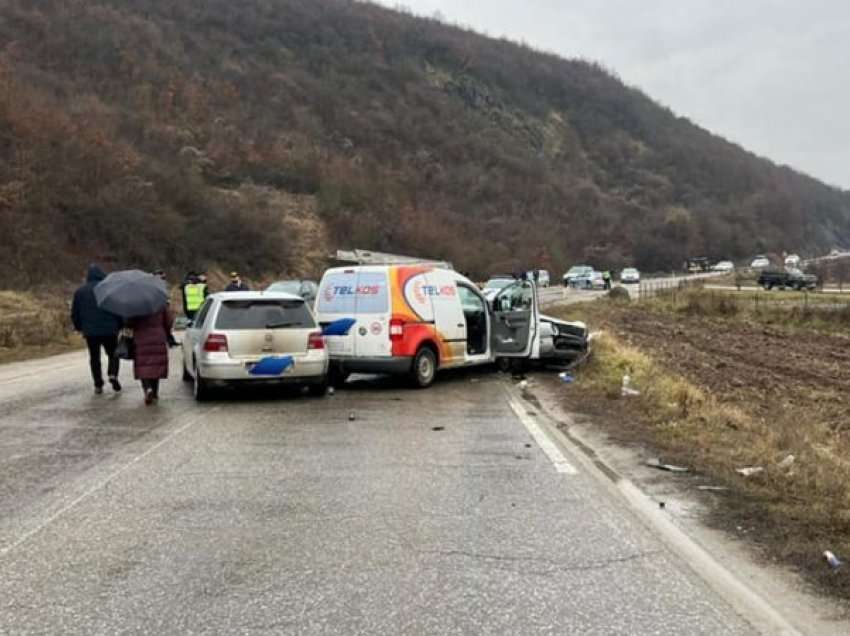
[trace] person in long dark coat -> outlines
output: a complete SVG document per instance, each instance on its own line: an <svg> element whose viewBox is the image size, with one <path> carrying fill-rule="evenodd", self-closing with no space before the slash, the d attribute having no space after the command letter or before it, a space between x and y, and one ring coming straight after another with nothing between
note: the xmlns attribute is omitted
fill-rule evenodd
<svg viewBox="0 0 850 636"><path fill-rule="evenodd" d="M171 331L174 320L174 314L166 308L158 312L144 317L129 319L126 324L133 329L135 345L134 370L134 377L141 381L145 397L145 404L151 404L158 400L159 384L160 380L168 378L168 337Z"/></svg>
<svg viewBox="0 0 850 636"><path fill-rule="evenodd" d="M118 378L119 372L119 359L115 353L118 333L122 325L121 318L100 308L97 304L93 288L106 277L104 273L97 265L91 264L88 269L85 284L76 290L72 301L71 318L75 330L81 332L85 338L89 353L91 374L94 384L96 394L102 394L104 384L101 361L101 348L105 351L108 361L108 379L114 391L122 391Z"/></svg>

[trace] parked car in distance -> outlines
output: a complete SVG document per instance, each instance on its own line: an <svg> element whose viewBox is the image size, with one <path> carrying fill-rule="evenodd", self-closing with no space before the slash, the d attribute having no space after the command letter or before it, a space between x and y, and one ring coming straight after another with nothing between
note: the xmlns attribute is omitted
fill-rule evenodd
<svg viewBox="0 0 850 636"><path fill-rule="evenodd" d="M305 385L316 396L325 395L328 383L328 356L321 331L307 302L294 294L261 291L218 293L207 298L183 338L183 380L193 383L195 398L199 401L208 400L216 386L265 383Z"/></svg>
<svg viewBox="0 0 850 636"><path fill-rule="evenodd" d="M639 271L635 268L626 268L621 271L620 276L620 282L624 284L635 284L640 283L640 275Z"/></svg>
<svg viewBox="0 0 850 636"><path fill-rule="evenodd" d="M766 256L762 255L757 255L752 261L750 267L756 269L758 269L770 267L770 261Z"/></svg>
<svg viewBox="0 0 850 636"><path fill-rule="evenodd" d="M724 260L725 261L720 261L713 266L711 270L718 272L732 272L736 269L732 261Z"/></svg>
<svg viewBox="0 0 850 636"><path fill-rule="evenodd" d="M710 271L710 260L706 257L691 257L686 260L684 268L686 272L695 273Z"/></svg>
<svg viewBox="0 0 850 636"><path fill-rule="evenodd" d="M296 279L294 280L284 280L275 282L269 285L265 291L272 292L280 292L287 293L299 296L312 305L315 301L318 291L318 284L312 280L306 280Z"/></svg>
<svg viewBox="0 0 850 636"><path fill-rule="evenodd" d="M577 278L582 277L586 278L593 271L592 267L584 265L577 265L570 268L563 276L563 286L573 287L577 286L575 283Z"/></svg>
<svg viewBox="0 0 850 636"><path fill-rule="evenodd" d="M581 289L591 290L596 289L605 289L605 283L602 272L590 269L590 271L573 279L572 286Z"/></svg>
<svg viewBox="0 0 850 636"><path fill-rule="evenodd" d="M550 275L548 270L542 269L527 271L527 277L532 280L534 280L538 287L548 287L550 284Z"/></svg>
<svg viewBox="0 0 850 636"><path fill-rule="evenodd" d="M488 301L493 299L500 290L516 282L516 278L512 275L506 274L504 275L494 275L487 281L482 289L482 292Z"/></svg>
<svg viewBox="0 0 850 636"><path fill-rule="evenodd" d="M784 263L786 267L799 267L801 259L799 255L795 254L789 254L784 258Z"/></svg>
<svg viewBox="0 0 850 636"><path fill-rule="evenodd" d="M798 290L806 289L813 290L816 288L818 280L816 276L811 274L806 274L796 268L788 267L784 269L766 269L762 271L758 279L758 285L767 290L771 290L775 287L779 289L791 288Z"/></svg>

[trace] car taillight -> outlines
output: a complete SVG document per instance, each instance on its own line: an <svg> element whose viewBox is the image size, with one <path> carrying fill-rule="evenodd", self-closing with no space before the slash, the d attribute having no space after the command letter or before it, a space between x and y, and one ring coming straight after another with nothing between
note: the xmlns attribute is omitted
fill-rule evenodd
<svg viewBox="0 0 850 636"><path fill-rule="evenodd" d="M226 335L213 333L208 335L207 339L205 340L203 348L205 352L228 352L228 344Z"/></svg>
<svg viewBox="0 0 850 636"><path fill-rule="evenodd" d="M400 319L391 319L389 329L389 337L391 341L398 341L403 338L404 326L404 320Z"/></svg>
<svg viewBox="0 0 850 636"><path fill-rule="evenodd" d="M321 332L314 332L309 335L308 340L308 350L320 350L325 348L324 339Z"/></svg>

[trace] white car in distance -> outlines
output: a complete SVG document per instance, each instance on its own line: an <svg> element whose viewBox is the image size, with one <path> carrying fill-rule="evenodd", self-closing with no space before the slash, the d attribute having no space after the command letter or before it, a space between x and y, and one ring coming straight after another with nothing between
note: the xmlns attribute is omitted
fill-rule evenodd
<svg viewBox="0 0 850 636"><path fill-rule="evenodd" d="M751 268L757 269L766 268L770 266L770 261L766 256L762 255L758 255L751 261Z"/></svg>
<svg viewBox="0 0 850 636"><path fill-rule="evenodd" d="M735 267L732 261L724 260L725 261L720 261L713 266L711 270L718 272L722 272L726 273L735 271Z"/></svg>
<svg viewBox="0 0 850 636"><path fill-rule="evenodd" d="M640 275L639 271L635 268L626 268L621 271L620 276L620 282L624 284L636 284L640 283Z"/></svg>

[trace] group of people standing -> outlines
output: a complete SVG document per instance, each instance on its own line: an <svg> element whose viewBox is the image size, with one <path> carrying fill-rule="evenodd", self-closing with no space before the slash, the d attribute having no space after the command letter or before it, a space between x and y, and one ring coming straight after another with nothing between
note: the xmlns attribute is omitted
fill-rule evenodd
<svg viewBox="0 0 850 636"><path fill-rule="evenodd" d="M107 355L107 379L114 392L120 392L122 388L119 378L120 359L117 353L119 337L123 330L132 333L134 378L140 381L143 390L145 405L151 405L159 400L159 382L168 377L168 347L178 344L172 334L175 315L168 304L162 309L148 315L124 319L100 307L95 296L95 287L107 277L104 271L94 263L87 269L85 282L74 294L71 309L71 318L74 329L84 336L88 348L90 368L95 394L102 394L105 386L102 366L101 351ZM185 276L181 289L184 313L190 320L194 318L210 291L204 274L191 272ZM249 287L243 282L238 272L231 272L230 281L224 291L248 291ZM166 276L163 270L157 270L153 273L164 281Z"/></svg>

